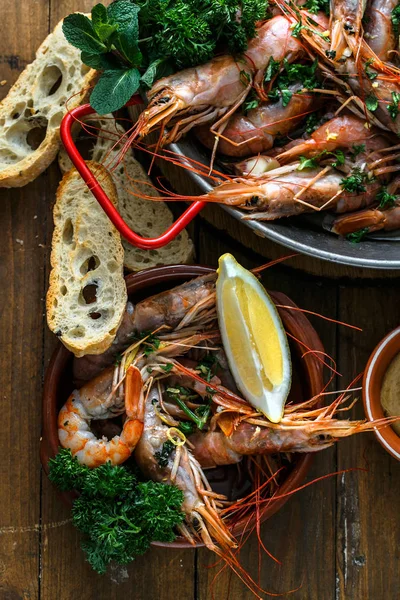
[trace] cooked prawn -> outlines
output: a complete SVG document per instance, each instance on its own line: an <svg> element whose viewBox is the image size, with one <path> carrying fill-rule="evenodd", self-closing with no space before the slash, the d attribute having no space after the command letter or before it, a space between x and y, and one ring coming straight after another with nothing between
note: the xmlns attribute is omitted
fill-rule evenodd
<svg viewBox="0 0 400 600"><path fill-rule="evenodd" d="M314 95L306 92L301 93L303 86L299 84L293 84L288 88L292 95L290 102L285 106L282 99L275 103L267 102L251 110L245 115L241 113L236 113L229 119L223 132L219 137L218 150L222 154L239 157L248 156L271 149L277 135L285 135L294 129L297 124L307 115L318 108L319 101ZM195 135L206 147L213 149L215 142L215 136L210 130L209 125L204 125L195 129Z"/></svg>
<svg viewBox="0 0 400 600"><path fill-rule="evenodd" d="M257 414L239 417L230 411L226 416L226 420L223 426L227 434L217 426L217 430L204 433L196 433L190 437L190 441L193 446L193 453L203 468L236 463L242 460L243 456L282 453L299 453L320 451L329 447L342 438L363 432L370 431L393 422L395 418L383 419L374 422L354 421L334 418L335 413L346 399L335 400L329 407L314 408L315 399L302 405L297 409L295 405L286 408L282 421L278 424L274 424Z"/></svg>
<svg viewBox="0 0 400 600"><path fill-rule="evenodd" d="M398 4L398 0L371 0L367 7L366 11L367 21L365 25L365 39L372 50L379 59L386 61L393 61L398 44L398 40L395 35L392 20L392 13Z"/></svg>
<svg viewBox="0 0 400 600"><path fill-rule="evenodd" d="M135 333L142 333L148 331L154 331L163 326L169 329L182 328L181 324L186 327L190 325L194 327L203 321L207 314L208 303L213 300L214 288L216 274L210 274L189 281L167 291L145 299L134 306L129 301L115 339L110 348L101 355L89 355L74 359L74 379L79 382L89 381L114 362L117 355L130 344Z"/></svg>
<svg viewBox="0 0 400 600"><path fill-rule="evenodd" d="M383 210L378 208L374 208L344 215L336 219L332 226L332 232L342 236L345 236L362 230L366 233L370 233L381 230L386 231L391 231L400 229L400 203L398 200L395 205L389 209Z"/></svg>
<svg viewBox="0 0 400 600"><path fill-rule="evenodd" d="M174 121L171 130L162 140L163 145L177 140L194 126L209 122L215 122L212 128L215 132L243 102L253 85L257 88L261 88L264 72L271 58L280 63L285 57L288 62L292 62L306 53L300 41L292 36L292 19L282 15L277 15L260 26L257 31L257 36L251 40L244 55L238 60L230 56L218 56L202 66L187 69L159 80L148 93L149 105L141 115L137 124L131 132L126 147L136 138L144 136L157 127L163 127Z"/></svg>
<svg viewBox="0 0 400 600"><path fill-rule="evenodd" d="M58 435L62 447L69 448L79 462L90 467L96 467L107 462L114 464L120 464L128 459L138 442L143 432L144 422L144 407L143 384L140 372L136 367L130 366L127 371L125 379L125 390L124 403L122 407L117 404L118 395L112 393L113 375L113 369L109 369L81 389L73 392L58 414ZM126 418L120 435L116 435L110 440L98 439L89 427L92 420L109 418L121 414L121 410L126 412Z"/></svg>

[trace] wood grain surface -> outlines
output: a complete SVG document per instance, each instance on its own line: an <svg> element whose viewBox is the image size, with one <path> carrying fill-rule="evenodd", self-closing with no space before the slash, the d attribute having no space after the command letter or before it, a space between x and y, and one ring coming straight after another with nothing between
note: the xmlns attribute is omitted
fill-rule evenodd
<svg viewBox="0 0 400 600"><path fill-rule="evenodd" d="M193 551L154 549L130 566L112 568L105 577L96 575L85 561L79 546L79 536L71 524L69 512L60 502L40 468L39 455L41 391L44 371L56 342L46 328L44 310L52 226L51 211L60 174L56 164L26 188L0 191L0 350L0 600L151 600L250 600L252 596L235 576L225 570L213 585L216 559L207 550ZM307 482L340 469L363 468L317 482L294 496L261 530L263 542L281 563L277 564L263 557L260 584L268 591L296 600L399 600L398 578L400 554L400 465L379 447L371 433L343 441L340 445L316 455ZM341 375L334 384L342 390L362 368L377 342L392 328L398 325L400 284L392 272L388 278L363 281L353 269L348 271L300 256L297 261L267 270L262 279L267 287L287 293L300 307L361 326L362 334L312 317L328 353L336 359ZM0 39L0 81L7 80L0 88L0 97L4 96L45 36L63 16L74 10L86 11L95 3L85 0L33 0L29 2L0 0L2 23ZM222 252L232 252L246 267L256 266L282 253L280 248L257 238L220 211L209 209L192 229L199 263L215 265ZM242 564L256 577L259 545L253 537L241 551ZM353 416L363 416L360 403L352 410Z"/></svg>

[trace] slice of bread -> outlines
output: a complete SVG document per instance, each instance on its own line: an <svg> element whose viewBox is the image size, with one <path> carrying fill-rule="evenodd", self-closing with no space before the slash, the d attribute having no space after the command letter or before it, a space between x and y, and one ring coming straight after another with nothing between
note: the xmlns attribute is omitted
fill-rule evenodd
<svg viewBox="0 0 400 600"><path fill-rule="evenodd" d="M75 107L83 102L96 75L96 71L90 69L82 63L79 51L67 42L62 31L61 21L38 49L35 60L27 66L0 105L0 187L21 187L33 180L48 167L55 158L60 145L59 130L61 121L67 110Z"/></svg>
<svg viewBox="0 0 400 600"><path fill-rule="evenodd" d="M123 251L120 236L76 170L72 169L65 174L59 186L53 213L55 226L52 243L50 279L46 302L48 327L58 336L65 346L77 356L88 354L101 354L110 346L114 339L126 307L127 293L123 273ZM115 186L109 173L103 166L93 162L88 162L90 167L113 203L117 206L117 197Z"/></svg>
<svg viewBox="0 0 400 600"><path fill-rule="evenodd" d="M139 194L158 195L157 191L152 187L140 182L152 182L139 162L135 159L132 153L128 152L123 161L112 173L117 189L121 216L134 231L144 237L156 237L165 231L173 222L173 215L165 203L155 202L141 198L135 194L135 189ZM123 240L125 254L124 263L126 268L131 271L138 271L159 265L189 263L193 260L194 252L193 243L185 230L167 246L154 250L143 250L135 247ZM119 125L111 115L86 119L87 124L101 129L101 134L97 136L96 142L90 153L90 157L94 160L112 168L116 163L121 147L117 142L125 132L121 125ZM71 164L64 148L60 150L59 157L60 168L64 172L70 168ZM96 132L89 128L88 132Z"/></svg>

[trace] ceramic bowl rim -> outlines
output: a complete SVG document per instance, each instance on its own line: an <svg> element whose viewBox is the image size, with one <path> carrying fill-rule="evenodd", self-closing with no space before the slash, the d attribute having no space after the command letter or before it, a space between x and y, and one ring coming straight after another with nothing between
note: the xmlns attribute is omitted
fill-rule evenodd
<svg viewBox="0 0 400 600"><path fill-rule="evenodd" d="M363 382L363 399L364 407L367 418L371 421L385 417L380 398L380 392L384 375L390 363L393 359L400 351L400 325L384 337L375 348L369 359L364 373ZM373 430L382 447L398 460L400 460L400 438L390 426L377 430Z"/></svg>

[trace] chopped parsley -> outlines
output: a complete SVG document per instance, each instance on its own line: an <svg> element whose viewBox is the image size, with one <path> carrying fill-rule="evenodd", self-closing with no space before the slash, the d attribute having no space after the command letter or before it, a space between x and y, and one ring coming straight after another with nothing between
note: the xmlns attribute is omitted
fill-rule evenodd
<svg viewBox="0 0 400 600"><path fill-rule="evenodd" d="M275 102L282 98L282 103L285 108L288 105L294 93L289 88L291 84L298 83L302 84L303 89L310 90L316 88L319 84L316 74L317 66L318 64L316 59L311 65L307 64L295 63L291 64L284 58L283 65L283 70L276 79L275 84L271 91L268 94L269 99L274 102Z"/></svg>
<svg viewBox="0 0 400 600"><path fill-rule="evenodd" d="M168 464L169 458L175 448L175 446L171 441L167 440L163 445L161 450L154 453L154 457L156 458L157 462L160 467L166 467Z"/></svg>
<svg viewBox="0 0 400 600"><path fill-rule="evenodd" d="M362 144L358 145L353 145L352 147L351 156L353 159L357 157L360 153L364 152L366 147L365 144Z"/></svg>
<svg viewBox="0 0 400 600"><path fill-rule="evenodd" d="M398 105L400 101L400 93L396 92L392 92L392 97L393 103L388 105L387 109L393 121L394 120L395 120L399 112L399 107Z"/></svg>
<svg viewBox="0 0 400 600"><path fill-rule="evenodd" d="M351 233L346 236L346 239L352 243L356 244L361 242L364 238L369 232L369 228L365 227L356 232Z"/></svg>
<svg viewBox="0 0 400 600"><path fill-rule="evenodd" d="M321 11L325 13L328 17L330 14L330 1L328 0L307 0L303 6L302 5L302 9L304 9L308 10L311 14L316 14Z"/></svg>
<svg viewBox="0 0 400 600"><path fill-rule="evenodd" d="M342 179L340 183L342 187L342 189L351 193L361 193L366 191L365 185L367 178L367 174L359 168L355 167L347 178Z"/></svg>
<svg viewBox="0 0 400 600"><path fill-rule="evenodd" d="M161 369L166 373L170 373L173 368L173 364L172 363L168 363L164 365L161 365Z"/></svg>
<svg viewBox="0 0 400 600"><path fill-rule="evenodd" d="M385 210L393 207L394 206L397 199L396 195L391 194L387 191L386 187L382 187L377 194L376 198L379 202L378 209L381 210Z"/></svg>
<svg viewBox="0 0 400 600"><path fill-rule="evenodd" d="M365 100L365 104L367 109L372 112L376 111L379 105L377 98L372 94L370 94Z"/></svg>
<svg viewBox="0 0 400 600"><path fill-rule="evenodd" d="M376 79L378 75L379 74L375 71L371 71L369 68L374 62L374 58L371 58L367 60L365 64L365 72L368 78L372 81Z"/></svg>
<svg viewBox="0 0 400 600"><path fill-rule="evenodd" d="M396 37L399 36L400 30L400 4L398 4L393 10L391 15L391 19L393 27L393 30Z"/></svg>
<svg viewBox="0 0 400 600"><path fill-rule="evenodd" d="M323 150L312 158L308 158L304 156L300 156L300 163L296 170L300 171L305 169L317 167L319 163L322 158L332 158L334 159L330 166L336 167L344 165L345 161L345 156L342 150L335 151L331 151Z"/></svg>
<svg viewBox="0 0 400 600"><path fill-rule="evenodd" d="M306 126L305 131L310 134L314 132L317 128L320 120L316 113L311 113L307 118L305 124Z"/></svg>
<svg viewBox="0 0 400 600"><path fill-rule="evenodd" d="M267 67L265 71L264 80L264 82L270 82L279 72L281 64L280 61L275 61L272 56L269 60Z"/></svg>

